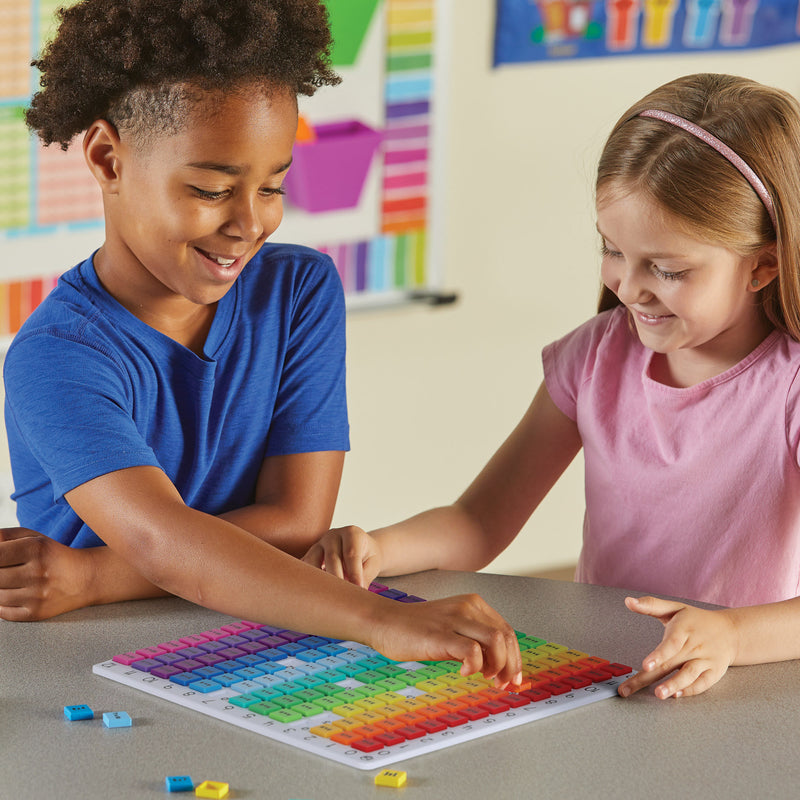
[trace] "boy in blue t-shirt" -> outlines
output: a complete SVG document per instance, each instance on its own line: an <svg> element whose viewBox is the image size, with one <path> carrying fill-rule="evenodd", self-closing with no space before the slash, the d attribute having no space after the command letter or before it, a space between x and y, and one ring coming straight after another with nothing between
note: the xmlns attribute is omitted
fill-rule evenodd
<svg viewBox="0 0 800 800"><path fill-rule="evenodd" d="M40 619L86 605L171 593L239 617L367 643L391 658L452 658L503 683L520 678L520 657L513 630L478 597L455 598L422 604L398 604L347 583L297 560L330 525L348 440L344 379L344 311L341 287L330 259L309 249L265 243L282 219L282 181L290 165L297 124L297 95L339 80L327 65L330 36L325 8L318 0L220 0L197 5L176 0L84 0L62 12L58 34L38 61L43 87L34 97L26 119L45 144L67 144L81 132L86 162L103 192L106 237L96 254L62 276L58 286L20 331L5 360L6 416L20 522L25 527L3 532L0 543L0 617L11 620Z"/></svg>

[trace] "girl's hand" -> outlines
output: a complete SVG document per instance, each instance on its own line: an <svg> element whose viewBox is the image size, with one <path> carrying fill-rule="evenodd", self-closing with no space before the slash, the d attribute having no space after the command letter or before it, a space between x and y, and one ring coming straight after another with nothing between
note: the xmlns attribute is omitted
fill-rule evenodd
<svg viewBox="0 0 800 800"><path fill-rule="evenodd" d="M384 605L381 617L370 626L369 645L387 657L397 661L414 660L454 660L462 662L461 674L466 676L480 672L499 687L522 682L522 667L518 641L514 631L496 611L477 595L463 595L439 600L407 604L394 601Z"/></svg>
<svg viewBox="0 0 800 800"><path fill-rule="evenodd" d="M373 579L380 573L382 557L379 546L375 538L356 526L349 526L328 531L314 544L303 557L303 561L364 588L368 588Z"/></svg>
<svg viewBox="0 0 800 800"><path fill-rule="evenodd" d="M705 610L681 603L652 597L628 598L624 601L630 610L658 619L665 627L661 644L643 660L642 670L619 687L619 694L625 697L664 678L672 672L676 673L655 688L655 695L661 699L695 695L704 691L721 679L737 655L738 639L736 626L725 610Z"/></svg>
<svg viewBox="0 0 800 800"><path fill-rule="evenodd" d="M89 604L90 563L92 556L89 551L73 549L26 528L0 528L0 618L12 621L31 621L42 620Z"/></svg>

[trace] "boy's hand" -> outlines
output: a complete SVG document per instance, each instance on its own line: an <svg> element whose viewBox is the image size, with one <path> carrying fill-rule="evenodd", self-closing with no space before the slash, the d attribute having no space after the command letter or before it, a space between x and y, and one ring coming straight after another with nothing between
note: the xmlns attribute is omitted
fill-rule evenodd
<svg viewBox="0 0 800 800"><path fill-rule="evenodd" d="M0 528L0 618L11 621L33 621L46 619L88 604L89 562L91 557L88 551L73 549L27 528Z"/></svg>
<svg viewBox="0 0 800 800"><path fill-rule="evenodd" d="M520 683L522 679L521 657L515 632L496 611L477 595L464 595L432 601L406 604L393 602L386 606L382 618L375 621L367 644L393 660L454 660L462 662L461 675L470 675L479 672L502 688L510 683Z"/></svg>
<svg viewBox="0 0 800 800"><path fill-rule="evenodd" d="M364 588L368 588L373 579L379 574L381 567L381 551L376 540L360 528L353 525L328 531L308 551L301 560L322 569L331 574L349 581Z"/></svg>
<svg viewBox="0 0 800 800"><path fill-rule="evenodd" d="M655 688L655 695L661 699L695 695L704 691L721 679L736 657L738 646L737 630L730 616L723 610L703 610L687 604L652 597L628 598L624 601L630 610L658 619L665 627L661 644L643 660L642 670L619 687L619 694L625 697L675 672L676 673Z"/></svg>

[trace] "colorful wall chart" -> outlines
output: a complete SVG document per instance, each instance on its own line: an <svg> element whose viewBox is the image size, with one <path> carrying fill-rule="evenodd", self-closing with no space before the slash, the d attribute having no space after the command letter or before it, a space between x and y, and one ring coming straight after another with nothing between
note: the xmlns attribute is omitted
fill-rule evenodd
<svg viewBox="0 0 800 800"><path fill-rule="evenodd" d="M299 192L288 192L284 224L274 238L313 246L332 255L341 275L350 307L388 303L430 286L433 272L429 262L430 218L436 0L326 0L336 42L332 54L335 68L343 76L342 86L321 91L302 108L312 128L327 136L332 128L349 138L350 153L362 154L365 165L364 188L341 208L303 204ZM39 78L28 64L53 32L56 8L74 4L75 0L0 0L0 257L0 337L13 334L70 263L60 263L60 246L92 230L102 242L102 205L99 190L85 166L79 141L64 153L56 146L44 148L27 132L22 115ZM331 181L313 169L311 179L320 188ZM22 264L17 253L29 251L39 254ZM302 161L299 143L295 151L295 162ZM327 102L318 98L324 92L331 93Z"/></svg>
<svg viewBox="0 0 800 800"><path fill-rule="evenodd" d="M752 48L784 44L800 40L800 11L797 0L498 0L494 56L495 65L543 60L633 54L647 54Z"/></svg>

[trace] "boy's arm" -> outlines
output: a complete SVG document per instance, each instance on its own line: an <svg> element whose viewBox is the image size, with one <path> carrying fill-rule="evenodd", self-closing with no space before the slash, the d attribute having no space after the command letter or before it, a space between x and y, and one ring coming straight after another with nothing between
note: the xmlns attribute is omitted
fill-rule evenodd
<svg viewBox="0 0 800 800"><path fill-rule="evenodd" d="M659 620L665 626L661 643L644 658L641 671L620 686L619 693L624 696L667 678L655 688L655 695L662 699L700 694L720 680L730 665L746 665L800 659L800 597L774 603L730 609L706 610L684 603L652 597L626 598L626 605L633 611Z"/></svg>
<svg viewBox="0 0 800 800"><path fill-rule="evenodd" d="M78 608L124 600L163 596L166 592L145 579L140 573L106 546L91 548L71 548L32 530L21 528L0 529L0 618L13 621L32 621L46 619Z"/></svg>
<svg viewBox="0 0 800 800"><path fill-rule="evenodd" d="M109 547L79 549L68 547L30 530L15 528L0 530L0 607L4 608L5 618L23 620L45 619L80 607L166 595L165 591L144 578L138 570ZM220 516L292 555L301 555L330 525L343 466L344 452L319 452L271 457L265 460L257 484L254 505Z"/></svg>
<svg viewBox="0 0 800 800"><path fill-rule="evenodd" d="M188 508L167 476L156 467L134 467L110 473L89 481L66 494L66 499L83 521L149 581L167 592L223 613L322 635L365 642L394 660L452 658L464 662L465 673L479 671L504 683L518 679L522 665L514 631L496 612L474 596L416 604L398 604L316 570L227 521Z"/></svg>
<svg viewBox="0 0 800 800"><path fill-rule="evenodd" d="M507 547L582 446L576 423L558 410L543 383L521 421L462 496L452 505L428 510L402 522L365 534L357 529L341 529L325 535L304 557L308 562L341 576L363 575L362 586L377 574L396 575L434 568L464 570L481 569ZM369 563L366 570L360 565Z"/></svg>

